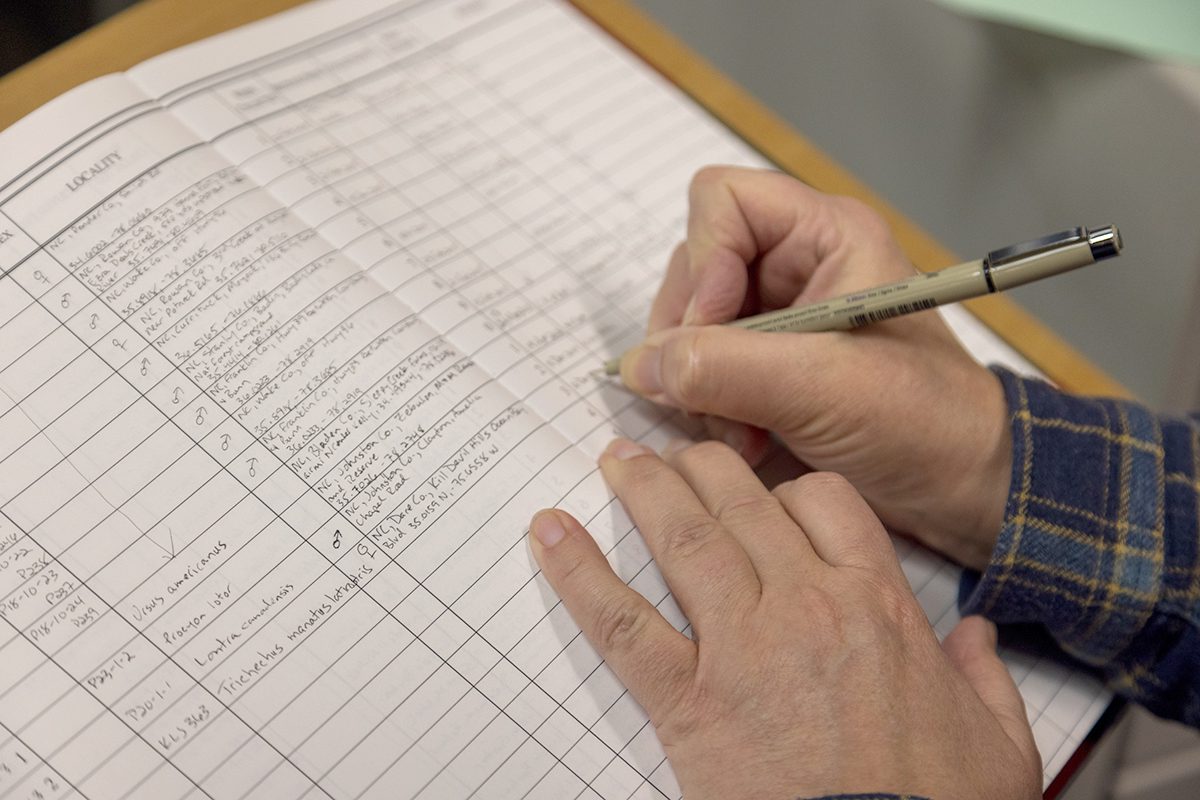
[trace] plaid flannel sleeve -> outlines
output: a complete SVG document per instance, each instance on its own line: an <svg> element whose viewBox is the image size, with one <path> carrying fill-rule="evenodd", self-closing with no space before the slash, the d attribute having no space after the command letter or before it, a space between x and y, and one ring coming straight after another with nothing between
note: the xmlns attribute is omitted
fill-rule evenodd
<svg viewBox="0 0 1200 800"><path fill-rule="evenodd" d="M1041 623L1068 653L1102 670L1111 687L1160 715L1200 725L1200 422L1156 415L1134 402L1072 396L1042 382L993 367L1005 387L1013 438L1013 469L1004 522L991 562L963 602L963 613L981 613L999 623Z"/></svg>

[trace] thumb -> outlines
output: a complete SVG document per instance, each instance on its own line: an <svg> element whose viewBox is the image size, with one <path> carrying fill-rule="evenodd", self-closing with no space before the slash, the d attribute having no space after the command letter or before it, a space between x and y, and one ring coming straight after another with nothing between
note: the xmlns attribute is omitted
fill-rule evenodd
<svg viewBox="0 0 1200 800"><path fill-rule="evenodd" d="M1011 740L1026 757L1036 762L1040 772L1041 762L1026 713L1024 701L1008 670L996 652L997 634L995 625L981 616L970 616L961 620L942 643L943 651L986 706Z"/></svg>
<svg viewBox="0 0 1200 800"><path fill-rule="evenodd" d="M831 386L839 372L832 345L837 333L766 333L725 326L667 328L651 335L621 359L621 378L628 388L654 401L695 413L709 414L783 433L796 427L798 414L820 407L821 386Z"/></svg>

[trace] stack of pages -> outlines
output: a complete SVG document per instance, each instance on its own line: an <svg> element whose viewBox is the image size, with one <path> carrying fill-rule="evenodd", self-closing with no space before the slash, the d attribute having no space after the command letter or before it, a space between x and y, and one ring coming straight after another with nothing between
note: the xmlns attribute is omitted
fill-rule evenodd
<svg viewBox="0 0 1200 800"><path fill-rule="evenodd" d="M598 475L594 457L618 433L657 446L680 433L673 417L592 373L606 359L637 341L672 245L682 236L689 176L707 162L765 165L765 161L573 8L555 0L376 1L315 5L170 53L62 96L0 135L0 793L7 797L286 798L677 798L680 792L645 714L583 639L532 562L524 537L533 510L558 505L586 522L617 570L683 631L687 625L635 530ZM1044 660L1012 654L1008 660L1027 700L1049 782L1108 704L1097 683ZM958 569L902 542L903 565L939 634L954 625ZM949 319L980 359L1030 368L969 316L957 311Z"/></svg>

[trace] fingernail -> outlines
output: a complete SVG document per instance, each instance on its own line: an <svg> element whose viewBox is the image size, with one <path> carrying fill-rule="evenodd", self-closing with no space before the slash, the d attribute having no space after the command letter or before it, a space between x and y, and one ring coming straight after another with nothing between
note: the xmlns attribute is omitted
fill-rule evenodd
<svg viewBox="0 0 1200 800"><path fill-rule="evenodd" d="M628 372L632 383L631 388L640 394L647 395L662 393L661 366L662 348L649 345L640 345L625 357L632 362Z"/></svg>
<svg viewBox="0 0 1200 800"><path fill-rule="evenodd" d="M739 454L742 454L748 443L748 432L742 425L730 425L732 426L722 432L721 437L722 441Z"/></svg>
<svg viewBox="0 0 1200 800"><path fill-rule="evenodd" d="M697 303L695 295L693 295L686 307L680 323L685 326L693 324L696 314L696 309Z"/></svg>
<svg viewBox="0 0 1200 800"><path fill-rule="evenodd" d="M692 440L681 438L676 438L671 440L663 450L663 455L667 456L672 455L685 449L694 444Z"/></svg>
<svg viewBox="0 0 1200 800"><path fill-rule="evenodd" d="M551 548L565 537L566 532L558 518L557 514L546 510L535 515L531 523L531 531L543 548Z"/></svg>
<svg viewBox="0 0 1200 800"><path fill-rule="evenodd" d="M625 460L639 456L651 454L650 449L627 439L616 439L608 445L606 452L619 460Z"/></svg>

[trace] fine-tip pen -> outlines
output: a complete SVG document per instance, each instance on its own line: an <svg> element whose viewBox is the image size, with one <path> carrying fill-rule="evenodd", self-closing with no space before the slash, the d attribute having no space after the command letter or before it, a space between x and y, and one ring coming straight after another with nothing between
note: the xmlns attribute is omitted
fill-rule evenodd
<svg viewBox="0 0 1200 800"><path fill-rule="evenodd" d="M730 321L728 325L767 332L817 332L852 329L872 323L1008 289L1081 267L1119 254L1122 248L1121 236L1115 224L1095 229L1075 228L990 252L987 256L941 270L917 275L886 285L836 297L805 306L783 309ZM606 361L604 368L605 375L619 375L621 358Z"/></svg>

